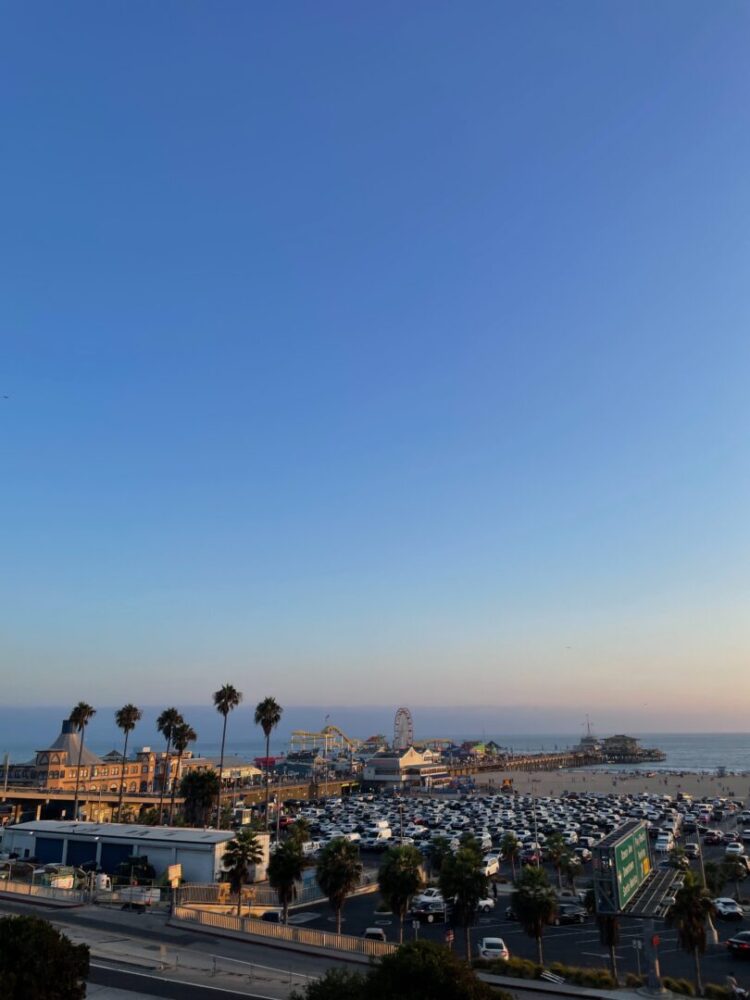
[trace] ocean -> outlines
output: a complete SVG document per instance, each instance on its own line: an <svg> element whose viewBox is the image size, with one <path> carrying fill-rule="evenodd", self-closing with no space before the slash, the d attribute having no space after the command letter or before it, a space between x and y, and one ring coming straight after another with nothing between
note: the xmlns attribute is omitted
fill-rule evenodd
<svg viewBox="0 0 750 1000"><path fill-rule="evenodd" d="M649 770L676 770L712 772L722 766L728 771L750 771L750 733L658 733L634 733L645 747L657 747L666 753L666 760L642 765ZM61 709L4 709L0 710L0 754L8 753L12 761L19 762L33 759L35 752L50 745L59 733L62 716ZM470 739L493 740L501 746L524 752L550 751L572 747L579 741L580 734L529 734L453 732L448 731L440 734L458 742ZM250 760L266 753L263 739L255 727L230 716L226 752ZM85 743L100 755L122 748L122 735L111 722L111 714L103 712L92 721ZM198 732L214 732L215 738L198 740L191 748L194 753L207 756L219 756L220 720L214 711L206 711L197 717L198 709L190 717ZM153 727L157 709L149 709L129 741L131 749L147 745L160 748L164 743ZM279 753L287 749L292 725L320 729L323 722L309 718L304 721L295 720L279 729L272 737L271 752ZM366 738L373 730L357 732L350 727L350 735ZM622 769L632 770L633 765L621 765ZM414 735L419 739L419 729Z"/></svg>

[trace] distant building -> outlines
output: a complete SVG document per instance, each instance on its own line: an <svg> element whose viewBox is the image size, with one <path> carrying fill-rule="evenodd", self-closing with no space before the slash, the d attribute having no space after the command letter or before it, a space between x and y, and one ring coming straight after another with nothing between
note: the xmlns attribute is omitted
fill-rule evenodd
<svg viewBox="0 0 750 1000"><path fill-rule="evenodd" d="M365 761L362 777L364 784L382 788L401 788L407 786L415 786L425 788L436 787L449 783L449 777L446 767L436 759L437 755L430 751L419 752L412 747L402 751L394 750L380 751Z"/></svg>
<svg viewBox="0 0 750 1000"><path fill-rule="evenodd" d="M160 792L164 784L169 790L172 783L191 771L219 770L219 759L194 757L189 750L178 759L173 753L167 762L166 751L155 751L146 746L124 760L121 752L114 749L101 758L84 744L81 752L80 736L70 719L64 719L58 736L49 747L37 751L34 761L11 763L8 768L8 783L74 793L77 781L80 791L118 792L124 768L124 788L127 793L139 794ZM261 771L252 764L233 757L224 757L224 780L245 782L259 779ZM5 779L5 767L0 769L0 778Z"/></svg>
<svg viewBox="0 0 750 1000"><path fill-rule="evenodd" d="M165 754L154 752L147 746L123 763L122 753L113 750L102 759L85 745L81 748L80 736L69 718L62 721L61 733L49 747L37 751L34 761L9 766L8 778L11 783L27 784L42 788L74 792L77 780L82 791L119 791L123 768L125 772L125 790L134 794L160 790L166 764Z"/></svg>
<svg viewBox="0 0 750 1000"><path fill-rule="evenodd" d="M621 756L621 755L632 756L637 756L640 751L640 741L636 738L621 734L617 734L602 740L601 745L602 749L606 755Z"/></svg>
<svg viewBox="0 0 750 1000"><path fill-rule="evenodd" d="M209 883L219 880L223 857L227 844L236 837L234 831L169 827L155 827L130 824L41 820L19 824L5 828L2 841L3 850L23 858L34 858L42 864L59 863L74 866L96 863L99 870L112 875L118 866L132 856L147 857L160 879L170 865L181 864L183 876L187 881ZM257 837L263 853L263 859L251 873L253 882L265 879L269 856L269 834L258 833Z"/></svg>

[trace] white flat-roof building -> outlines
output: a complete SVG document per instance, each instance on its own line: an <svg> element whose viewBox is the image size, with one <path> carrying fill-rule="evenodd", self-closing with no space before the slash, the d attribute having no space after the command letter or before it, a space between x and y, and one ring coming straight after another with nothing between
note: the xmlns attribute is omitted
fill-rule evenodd
<svg viewBox="0 0 750 1000"><path fill-rule="evenodd" d="M2 844L4 852L15 853L20 859L33 857L45 864L56 862L74 866L95 862L101 870L110 874L130 856L146 856L160 878L172 864L182 864L183 879L192 882L212 883L218 880L226 847L235 836L235 831L208 829L109 823L39 820L6 827L3 832ZM265 879L269 855L269 834L257 833L263 852L263 861L254 868L253 881Z"/></svg>

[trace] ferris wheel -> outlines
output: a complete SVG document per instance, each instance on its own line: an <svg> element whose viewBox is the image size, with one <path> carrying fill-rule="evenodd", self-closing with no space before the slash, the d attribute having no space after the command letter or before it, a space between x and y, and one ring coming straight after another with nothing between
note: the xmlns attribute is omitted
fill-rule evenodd
<svg viewBox="0 0 750 1000"><path fill-rule="evenodd" d="M401 750L406 749L414 743L414 731L412 715L409 709L405 707L399 707L395 715L393 745L394 749Z"/></svg>

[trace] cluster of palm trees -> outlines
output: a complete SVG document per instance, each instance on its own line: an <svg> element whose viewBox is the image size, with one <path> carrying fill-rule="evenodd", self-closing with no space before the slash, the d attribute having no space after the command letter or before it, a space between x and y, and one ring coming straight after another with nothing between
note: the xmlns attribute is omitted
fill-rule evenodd
<svg viewBox="0 0 750 1000"><path fill-rule="evenodd" d="M270 779L270 742L271 734L281 720L283 709L273 697L266 697L257 704L254 713L254 721L263 731L266 743L266 750L264 764L265 792L265 827L267 832L269 825ZM216 709L223 718L219 773L220 790L218 795L216 825L220 826L221 804L221 788L223 784L223 777L227 723L229 714L242 702L243 694L230 684L225 684L213 694L213 701Z"/></svg>
<svg viewBox="0 0 750 1000"><path fill-rule="evenodd" d="M335 913L337 933L341 933L342 911L346 897L359 886L363 869L357 845L343 838L336 838L328 843L320 853L316 866L316 879L321 890L327 897ZM309 837L309 829L303 819L294 824L284 841L279 843L270 858L267 875L270 884L277 894L284 924L288 919L288 911L297 894L297 887L306 863L301 844ZM222 861L224 872L233 890L237 895L237 914L242 915L242 889L250 877L250 869L261 861L263 852L255 832L250 828L243 828L227 846ZM381 887L384 893L400 893L398 899L407 902L422 883L420 871L421 857L415 848L405 847L391 850L383 867L393 868L389 882L387 876ZM418 873L410 888L398 883L395 860L399 854L407 854L418 859L414 870ZM408 866L404 864L400 872L402 880Z"/></svg>
<svg viewBox="0 0 750 1000"><path fill-rule="evenodd" d="M181 761L190 744L197 740L197 734L175 706L163 710L157 719L156 728L166 741L166 750L160 786L160 795L156 821L165 822L165 794L170 791L168 822L173 822ZM215 810L217 827L221 820L221 799L228 718L231 712L241 704L243 696L232 684L225 684L213 694L213 705L222 717L221 748ZM270 741L272 733L281 720L283 710L273 697L265 697L255 708L254 721L263 731L266 743L265 766L265 805L266 831L269 825L270 777ZM142 716L142 710L129 703L115 712L115 722L124 734L124 741L117 810L117 819L121 818L125 784L125 770L129 737ZM79 736L79 741L73 813L75 819L78 815L81 767L86 728L97 711L88 703L81 701L72 710L69 719Z"/></svg>

